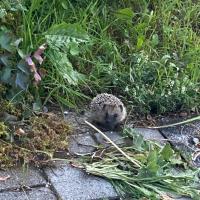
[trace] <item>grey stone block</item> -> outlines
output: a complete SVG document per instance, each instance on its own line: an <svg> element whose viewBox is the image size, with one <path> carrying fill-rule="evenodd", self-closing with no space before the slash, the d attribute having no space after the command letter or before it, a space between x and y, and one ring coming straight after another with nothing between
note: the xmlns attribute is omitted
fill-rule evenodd
<svg viewBox="0 0 200 200"><path fill-rule="evenodd" d="M85 134L73 135L71 136L69 141L69 145L68 149L70 154L75 155L81 155L90 154L96 150L99 145L103 145L103 147L107 147L112 145L107 141L103 137L100 133L95 133L92 137L92 133L83 133ZM121 133L113 131L106 131L108 132L104 132L112 141L118 145L126 144L125 143L126 141L123 137Z"/></svg>
<svg viewBox="0 0 200 200"><path fill-rule="evenodd" d="M83 121L86 120L89 118L87 116L78 114L78 113L67 111L64 114L64 120L71 125L74 133L77 134L88 133L86 132L93 130Z"/></svg>
<svg viewBox="0 0 200 200"><path fill-rule="evenodd" d="M69 141L69 147L68 149L70 154L75 155L81 155L90 154L95 151L100 144L104 146L102 147L107 147L112 145L99 133L95 133L92 137L92 133L83 133L85 134L72 135ZM135 128L135 131L142 135L143 135L144 139L156 141L162 144L166 143L165 142L165 139L160 133L158 130L149 129L145 128ZM119 145L128 144L132 144L131 140L128 138L124 138L124 137L120 132L112 131L108 131L103 133L110 138L115 144Z"/></svg>
<svg viewBox="0 0 200 200"><path fill-rule="evenodd" d="M63 200L94 200L106 198L110 198L112 199L117 198L117 194L112 185L107 181L99 177L95 176L89 175L83 171L66 164L62 165L58 163L56 168L46 168L44 171L49 179L52 186L55 190L56 191L58 196Z"/></svg>
<svg viewBox="0 0 200 200"><path fill-rule="evenodd" d="M151 140L156 141L162 144L166 143L165 139L158 130L154 129L142 128L134 128L134 130L143 136L145 140Z"/></svg>
<svg viewBox="0 0 200 200"><path fill-rule="evenodd" d="M31 167L27 169L23 170L22 166L20 169L20 167L15 169L1 170L0 173L0 177L5 177L9 175L11 177L5 181L0 181L0 191L7 189L18 188L24 185L30 187L40 185L45 185L46 183L45 179L43 178L39 172L39 170L35 170L37 169Z"/></svg>
<svg viewBox="0 0 200 200"><path fill-rule="evenodd" d="M73 135L70 137L68 150L70 154L75 155L83 155L92 153L97 148L94 148L98 146L98 144L97 143L91 135L92 134L86 133L85 134Z"/></svg>
<svg viewBox="0 0 200 200"><path fill-rule="evenodd" d="M197 147L195 143L196 139L198 144L199 142L199 136L198 136L200 129L200 122L195 122L191 124L179 125L181 126L176 126L160 129L161 133L165 136L176 149L181 152L182 156L190 163L193 165L200 166L200 160L199 155L195 161L192 161L192 154L197 151L199 151L199 147L198 146ZM170 124L173 123L172 121Z"/></svg>
<svg viewBox="0 0 200 200"><path fill-rule="evenodd" d="M17 191L7 191L0 193L0 199L3 200L55 200L57 199L55 195L53 193L49 188L41 187L43 188L34 188L28 191L19 192Z"/></svg>
<svg viewBox="0 0 200 200"><path fill-rule="evenodd" d="M115 144L120 145L125 144L126 141L122 134L120 132L112 131L108 131L103 133L110 138ZM105 146L103 147L107 147L111 145L100 133L96 133L94 134L98 142L99 143L103 145Z"/></svg>

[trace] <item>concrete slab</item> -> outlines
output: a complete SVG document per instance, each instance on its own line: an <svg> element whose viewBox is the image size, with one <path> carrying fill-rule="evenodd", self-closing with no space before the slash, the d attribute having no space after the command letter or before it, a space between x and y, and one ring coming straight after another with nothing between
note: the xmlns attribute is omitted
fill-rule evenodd
<svg viewBox="0 0 200 200"><path fill-rule="evenodd" d="M103 133L110 138L114 143L118 145L122 145L126 143L126 139L124 137L120 132L112 131L108 131ZM108 147L112 145L105 139L104 138L100 133L95 133L94 135L97 140L100 145L101 143L104 147Z"/></svg>
<svg viewBox="0 0 200 200"><path fill-rule="evenodd" d="M41 187L43 188L34 188L28 191L19 192L17 191L8 191L0 193L0 199L3 200L3 199L6 200L55 200L57 199L55 195L53 193L49 188Z"/></svg>
<svg viewBox="0 0 200 200"><path fill-rule="evenodd" d="M180 151L183 157L190 163L197 166L200 166L200 160L199 155L195 161L192 161L192 154L196 152L200 151L199 145L200 143L199 141L200 137L200 122L195 122L195 123L178 126L171 127L160 129L160 131L170 142L176 149Z"/></svg>
<svg viewBox="0 0 200 200"><path fill-rule="evenodd" d="M106 148L107 147L111 146L111 144L107 141L103 137L101 134L97 133L94 134L92 133L84 133L85 134L73 135L70 137L68 150L71 155L81 155L92 154L96 149L97 151L98 146L101 145ZM126 140L120 132L110 131L106 131L108 132L104 132L110 139L118 145L122 145L126 143L127 141L127 137ZM92 137L92 134L94 135Z"/></svg>
<svg viewBox="0 0 200 200"><path fill-rule="evenodd" d="M69 142L69 146L68 150L71 155L82 155L91 154L97 149L98 145L104 145L102 146L106 148L112 145L105 139L104 139L102 135L98 133L95 133L95 134L87 132L87 133L80 134L71 136ZM149 140L156 141L162 144L166 143L165 138L161 135L159 131L154 129L140 128L135 128L135 131L142 135L143 135L144 139ZM128 145L132 144L132 142L129 138L125 138L122 134L122 133L114 131L106 131L108 132L104 132L106 136L108 136L112 141L118 145L128 144Z"/></svg>
<svg viewBox="0 0 200 200"><path fill-rule="evenodd" d="M166 140L165 139L158 130L154 129L140 128L134 128L134 130L143 136L145 140L149 140L156 141L162 144L166 143Z"/></svg>
<svg viewBox="0 0 200 200"><path fill-rule="evenodd" d="M64 119L67 123L71 124L73 131L74 134L79 134L86 133L90 131L90 133L92 129L83 121L88 119L87 113L85 116L85 114L81 115L83 114L77 114L79 113L69 111L65 111L64 114Z"/></svg>
<svg viewBox="0 0 200 200"><path fill-rule="evenodd" d="M22 166L21 168L19 167L20 168L5 170L6 171L1 170L0 173L0 177L5 177L9 175L11 177L5 181L0 181L0 191L9 189L18 188L22 186L34 187L35 186L40 185L44 185L47 183L46 181L41 175L39 171L39 169L36 169L31 167L27 169L23 170Z"/></svg>
<svg viewBox="0 0 200 200"><path fill-rule="evenodd" d="M93 138L91 134L87 133L84 134L72 135L69 140L69 145L68 150L71 155L83 155L90 154L95 151L95 150L98 145L94 138Z"/></svg>
<svg viewBox="0 0 200 200"><path fill-rule="evenodd" d="M79 169L73 167L67 164L62 164L58 163L56 168L48 168L44 169L44 172L48 178L52 186L61 200L94 200L106 198L114 199L118 196L112 185L107 181L99 177L89 175L83 171Z"/></svg>

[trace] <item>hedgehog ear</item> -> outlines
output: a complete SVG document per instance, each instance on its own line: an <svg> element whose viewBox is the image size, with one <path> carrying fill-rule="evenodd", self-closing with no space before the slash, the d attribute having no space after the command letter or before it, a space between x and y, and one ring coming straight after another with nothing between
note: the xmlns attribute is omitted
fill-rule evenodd
<svg viewBox="0 0 200 200"><path fill-rule="evenodd" d="M121 112L123 111L123 106L121 105L119 105Z"/></svg>

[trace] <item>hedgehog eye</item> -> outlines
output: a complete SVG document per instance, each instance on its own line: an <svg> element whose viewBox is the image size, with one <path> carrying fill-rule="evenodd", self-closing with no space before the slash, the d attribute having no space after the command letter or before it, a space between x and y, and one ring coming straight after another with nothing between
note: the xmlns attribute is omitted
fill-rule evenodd
<svg viewBox="0 0 200 200"><path fill-rule="evenodd" d="M119 117L117 116L119 115L115 113L113 116L115 118Z"/></svg>

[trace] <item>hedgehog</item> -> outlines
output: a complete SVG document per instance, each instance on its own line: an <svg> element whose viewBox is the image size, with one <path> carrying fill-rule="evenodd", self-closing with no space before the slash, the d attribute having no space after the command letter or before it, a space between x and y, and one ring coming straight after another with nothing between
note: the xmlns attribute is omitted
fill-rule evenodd
<svg viewBox="0 0 200 200"><path fill-rule="evenodd" d="M121 124L126 117L126 109L124 105L121 101L120 99L113 95L112 94L102 93L103 94L99 94L94 98L93 99L90 104L90 117L92 122L99 126L104 130L114 130L117 126Z"/></svg>

